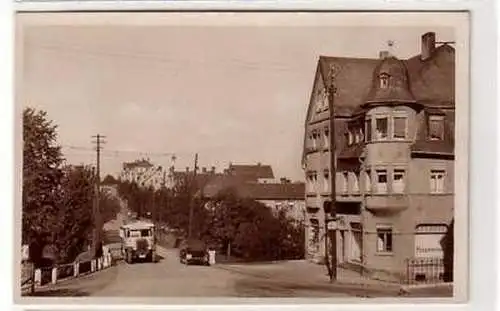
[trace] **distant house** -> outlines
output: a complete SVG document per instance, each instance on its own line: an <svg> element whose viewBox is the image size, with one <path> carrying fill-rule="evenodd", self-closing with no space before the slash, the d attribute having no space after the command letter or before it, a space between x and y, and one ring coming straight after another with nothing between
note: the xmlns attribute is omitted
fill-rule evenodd
<svg viewBox="0 0 500 311"><path fill-rule="evenodd" d="M226 172L228 175L235 176L248 182L264 183L275 182L275 177L271 165L264 165L260 163L255 164L257 165L238 165L230 164Z"/></svg>
<svg viewBox="0 0 500 311"><path fill-rule="evenodd" d="M205 186L203 190L203 196L206 198L214 198L220 193L226 190L233 189L238 197L252 199L262 203L269 207L272 211L276 213L281 210L285 210L288 216L296 220L303 221L305 217L305 183L300 182L292 183L289 180L282 178L280 183L263 183L249 182L243 178L239 178L235 176L220 176L214 179Z"/></svg>
<svg viewBox="0 0 500 311"><path fill-rule="evenodd" d="M164 173L163 168L152 163L147 159L142 159L131 162L127 162L123 163L123 167L122 171L120 175L120 179L124 181L134 182L138 184L139 186L150 187L157 189L161 187L163 182L163 177Z"/></svg>
<svg viewBox="0 0 500 311"><path fill-rule="evenodd" d="M174 167L171 167L167 176L166 181L166 187L170 189L181 183L186 182L190 183L193 182L194 175L194 171L188 167L186 167L185 171L176 171ZM196 188L201 189L211 180L216 177L222 175L216 172L215 167L211 167L211 170L207 170L207 167L202 167L201 170L196 172Z"/></svg>

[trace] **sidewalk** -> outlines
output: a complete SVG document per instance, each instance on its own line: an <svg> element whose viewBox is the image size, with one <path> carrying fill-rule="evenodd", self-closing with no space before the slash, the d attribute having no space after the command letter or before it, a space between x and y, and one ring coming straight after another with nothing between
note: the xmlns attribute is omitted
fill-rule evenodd
<svg viewBox="0 0 500 311"><path fill-rule="evenodd" d="M304 260L295 260L293 261L284 261L271 263L253 264L220 264L216 267L234 272L250 276L267 279L294 282L299 282L303 284L330 284L326 266L317 264ZM394 283L372 279L361 275L357 272L350 270L339 268L337 270L337 280L334 284L349 286L372 286L388 288L399 289L401 285Z"/></svg>

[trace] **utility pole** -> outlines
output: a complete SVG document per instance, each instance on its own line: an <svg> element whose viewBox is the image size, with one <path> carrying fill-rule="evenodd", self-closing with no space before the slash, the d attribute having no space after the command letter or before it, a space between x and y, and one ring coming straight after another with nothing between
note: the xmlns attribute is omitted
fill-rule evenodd
<svg viewBox="0 0 500 311"><path fill-rule="evenodd" d="M104 140L105 136L98 134L91 137L96 139L92 142L96 144L96 170L94 178L95 182L94 194L93 215L94 225L92 247L92 257L96 257L99 253L98 248L101 247L101 228L100 205L99 207L100 199L100 153L102 146L105 142Z"/></svg>
<svg viewBox="0 0 500 311"><path fill-rule="evenodd" d="M336 202L336 145L335 117L334 106L334 97L336 92L335 77L338 72L338 68L333 64L330 69L330 83L328 86L328 95L330 122L330 176L331 192L330 190L331 198L331 221L334 225L331 231L327 226L327 235L330 234L331 270L330 281L335 281L337 278L337 235ZM325 254L327 251L325 248Z"/></svg>
<svg viewBox="0 0 500 311"><path fill-rule="evenodd" d="M190 238L192 234L192 225L194 208L195 198L196 180L197 171L198 167L198 155L197 153L195 154L194 167L193 178L190 185L191 198L189 214L188 233L188 238Z"/></svg>
<svg viewBox="0 0 500 311"><path fill-rule="evenodd" d="M166 172L165 168L163 168L162 181L160 195L160 202L158 216L158 226L160 227L158 231L160 233L160 237L161 239L163 233L162 222L162 214L165 209L166 208L168 191L166 187Z"/></svg>

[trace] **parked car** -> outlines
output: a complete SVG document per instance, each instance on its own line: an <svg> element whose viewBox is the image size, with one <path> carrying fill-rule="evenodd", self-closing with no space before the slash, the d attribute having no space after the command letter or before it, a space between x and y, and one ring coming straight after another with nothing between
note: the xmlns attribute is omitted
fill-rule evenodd
<svg viewBox="0 0 500 311"><path fill-rule="evenodd" d="M186 265L193 263L195 263L209 266L209 255L208 251L207 246L203 241L195 239L189 239L181 242L179 252L180 262Z"/></svg>

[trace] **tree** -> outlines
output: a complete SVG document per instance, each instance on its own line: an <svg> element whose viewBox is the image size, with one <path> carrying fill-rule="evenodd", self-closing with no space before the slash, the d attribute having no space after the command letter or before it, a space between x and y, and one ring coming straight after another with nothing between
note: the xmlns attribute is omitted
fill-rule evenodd
<svg viewBox="0 0 500 311"><path fill-rule="evenodd" d="M57 143L57 128L47 117L46 112L28 108L23 111L23 180L22 203L23 214L22 221L22 242L30 246L30 258L37 267L45 262L42 255L44 248L50 246L54 254L53 260L60 262L70 262L85 249L88 244L94 223L92 218L93 202L95 191L94 187L95 175L90 167L63 166L63 159L60 147Z"/></svg>
<svg viewBox="0 0 500 311"><path fill-rule="evenodd" d="M57 143L57 137L56 126L47 117L46 112L28 108L23 111L23 174L22 207L23 211L22 224L22 242L33 246L31 255L35 263L41 260L43 246L54 240L56 229L58 225L58 213L57 198L61 185L62 172L60 166L63 160L60 147Z"/></svg>
<svg viewBox="0 0 500 311"><path fill-rule="evenodd" d="M92 212L93 210L93 201L95 193L94 173L92 169L88 167L78 167L68 166L63 169L63 176L61 186L59 193L57 221L58 219L57 234L54 243L58 252L58 262L68 262L72 261L88 246L92 236L92 231L94 224Z"/></svg>

